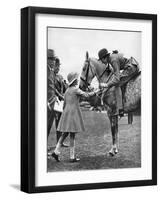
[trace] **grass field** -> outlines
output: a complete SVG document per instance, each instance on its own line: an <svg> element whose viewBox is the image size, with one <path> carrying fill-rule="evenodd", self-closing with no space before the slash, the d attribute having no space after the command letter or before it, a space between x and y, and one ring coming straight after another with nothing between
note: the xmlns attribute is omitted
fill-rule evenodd
<svg viewBox="0 0 161 200"><path fill-rule="evenodd" d="M83 115L86 129L86 131L82 133L78 133L76 136L76 155L80 158L80 162L76 163L69 163L69 148L62 148L60 158L61 162L57 162L53 159L48 159L47 164L47 168L48 172L61 171L83 170L102 169L129 168L141 167L141 120L140 116L134 116L133 125L128 125L127 121L127 117L123 117L119 122L119 153L114 157L109 156L108 151L110 150L112 142L109 120L108 119L107 114L103 113L97 113L93 111L82 111ZM48 141L48 146L55 146L56 139L55 134L55 129L53 125ZM69 143L69 139L68 137L64 143Z"/></svg>

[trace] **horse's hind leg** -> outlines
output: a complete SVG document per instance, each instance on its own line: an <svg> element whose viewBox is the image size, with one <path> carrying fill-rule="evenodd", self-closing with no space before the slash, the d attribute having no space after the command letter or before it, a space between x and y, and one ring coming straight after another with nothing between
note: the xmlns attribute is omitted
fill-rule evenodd
<svg viewBox="0 0 161 200"><path fill-rule="evenodd" d="M118 153L118 147L117 149L118 143L118 116L116 115L112 116L110 116L111 129L112 137L112 147L110 151L109 152L110 155L113 156Z"/></svg>
<svg viewBox="0 0 161 200"><path fill-rule="evenodd" d="M128 114L128 124L132 124L133 120L133 114L134 113L130 112Z"/></svg>

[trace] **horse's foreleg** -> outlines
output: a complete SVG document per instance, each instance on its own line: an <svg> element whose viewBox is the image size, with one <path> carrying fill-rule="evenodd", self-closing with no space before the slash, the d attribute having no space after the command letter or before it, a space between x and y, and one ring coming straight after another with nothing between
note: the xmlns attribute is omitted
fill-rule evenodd
<svg viewBox="0 0 161 200"><path fill-rule="evenodd" d="M110 151L109 152L110 155L113 156L118 153L118 116L111 116L110 119L111 126L112 140L112 147Z"/></svg>

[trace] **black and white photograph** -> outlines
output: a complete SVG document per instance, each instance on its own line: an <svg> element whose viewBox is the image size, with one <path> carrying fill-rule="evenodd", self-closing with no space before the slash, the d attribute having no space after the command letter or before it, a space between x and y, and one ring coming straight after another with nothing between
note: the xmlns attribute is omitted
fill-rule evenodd
<svg viewBox="0 0 161 200"><path fill-rule="evenodd" d="M22 166L22 190L30 192L62 191L136 186L156 184L156 137L156 63L156 15L125 13L49 8L28 7L23 10L23 20L28 22L28 16L30 22L28 26L22 22L22 92L28 99L22 95L22 114L25 110L29 115L23 115L22 136ZM26 173L26 167L29 171L30 177ZM23 160L26 155L29 160ZM26 180L30 182L26 187Z"/></svg>
<svg viewBox="0 0 161 200"><path fill-rule="evenodd" d="M1 121L1 159L0 173L1 181L0 185L1 195L5 199L28 200L32 199L37 200L115 200L160 199L161 193L161 174L157 173L161 166L161 159L157 156L161 151L159 141L161 126L158 119L161 115L161 96L160 92L161 78L161 71L158 64L161 59L160 55L161 47L159 39L161 28L158 24L161 19L161 8L159 0L142 1L138 0L132 1L124 0L106 1L108 0L93 1L83 0L79 1L69 0L40 0L36 1L30 0L7 0L1 2L1 69Z"/></svg>
<svg viewBox="0 0 161 200"><path fill-rule="evenodd" d="M141 168L141 66L142 62L141 55L141 40L142 32L136 31L84 29L59 27L47 27L47 108L47 137L48 141L47 146L47 172L66 171L91 170L126 168Z"/></svg>

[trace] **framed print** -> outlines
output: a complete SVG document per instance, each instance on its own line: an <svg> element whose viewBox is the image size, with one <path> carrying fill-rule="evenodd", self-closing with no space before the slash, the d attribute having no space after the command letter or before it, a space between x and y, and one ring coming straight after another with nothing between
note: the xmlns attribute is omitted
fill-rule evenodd
<svg viewBox="0 0 161 200"><path fill-rule="evenodd" d="M30 193L109 188L153 185L157 185L157 16L153 14L144 14L86 10L34 7L21 8L21 190Z"/></svg>

